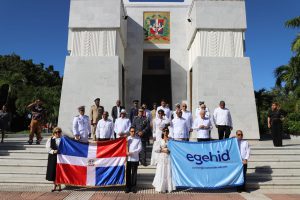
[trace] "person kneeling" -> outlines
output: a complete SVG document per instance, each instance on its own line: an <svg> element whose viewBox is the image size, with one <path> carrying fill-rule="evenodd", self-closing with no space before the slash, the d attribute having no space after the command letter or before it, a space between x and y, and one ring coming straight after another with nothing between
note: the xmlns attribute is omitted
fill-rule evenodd
<svg viewBox="0 0 300 200"><path fill-rule="evenodd" d="M126 168L126 188L125 193L127 193L131 192L136 193L137 191L136 187L137 177L137 170L139 163L139 153L142 149L142 146L140 137L137 135L134 127L131 127L129 131L131 136L127 137L128 143L127 163Z"/></svg>

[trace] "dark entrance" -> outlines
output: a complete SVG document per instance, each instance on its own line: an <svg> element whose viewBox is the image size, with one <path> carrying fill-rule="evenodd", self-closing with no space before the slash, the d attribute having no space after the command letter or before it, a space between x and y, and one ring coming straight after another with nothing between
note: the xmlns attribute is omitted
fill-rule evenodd
<svg viewBox="0 0 300 200"><path fill-rule="evenodd" d="M155 101L159 105L162 98L166 100L169 104L171 108L172 104L171 85L170 60L170 55L169 51L145 51L143 59L143 66L142 89L142 103L146 103L149 109L152 109L152 105Z"/></svg>

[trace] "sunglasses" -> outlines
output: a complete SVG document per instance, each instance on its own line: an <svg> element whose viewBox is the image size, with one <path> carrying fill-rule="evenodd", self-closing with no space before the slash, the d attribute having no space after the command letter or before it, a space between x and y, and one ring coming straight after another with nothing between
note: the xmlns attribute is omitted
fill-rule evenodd
<svg viewBox="0 0 300 200"><path fill-rule="evenodd" d="M237 136L243 136L243 134L237 134Z"/></svg>
<svg viewBox="0 0 300 200"><path fill-rule="evenodd" d="M130 131L131 133L136 131Z"/></svg>
<svg viewBox="0 0 300 200"><path fill-rule="evenodd" d="M56 131L53 133L61 133L63 131Z"/></svg>

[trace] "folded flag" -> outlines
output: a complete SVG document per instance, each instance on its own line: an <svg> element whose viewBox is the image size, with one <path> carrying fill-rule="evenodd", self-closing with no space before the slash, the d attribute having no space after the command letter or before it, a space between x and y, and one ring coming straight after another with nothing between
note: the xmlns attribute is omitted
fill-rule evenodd
<svg viewBox="0 0 300 200"><path fill-rule="evenodd" d="M84 186L102 186L125 185L125 168L126 160L127 142L126 138L122 138L115 140L93 143L82 143L70 139L66 137L62 137L59 147L59 153L57 157L56 176L56 184L62 184Z"/></svg>

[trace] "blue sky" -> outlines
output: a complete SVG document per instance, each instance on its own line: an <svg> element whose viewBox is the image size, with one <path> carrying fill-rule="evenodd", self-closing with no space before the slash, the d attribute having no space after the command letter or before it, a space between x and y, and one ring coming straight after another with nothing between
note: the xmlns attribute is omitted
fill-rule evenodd
<svg viewBox="0 0 300 200"><path fill-rule="evenodd" d="M15 53L26 59L32 59L36 63L45 63L45 66L53 64L55 69L63 73L65 57L67 53L67 40L68 28L69 0L0 0L0 55ZM292 54L290 50L290 44L299 30L288 29L284 27L284 22L289 19L300 15L300 0L246 0L247 17L248 29L246 33L246 55L251 58L254 87L257 90L261 88L271 88L274 84L273 70L276 67L287 63Z"/></svg>

